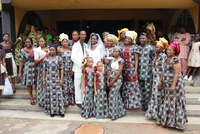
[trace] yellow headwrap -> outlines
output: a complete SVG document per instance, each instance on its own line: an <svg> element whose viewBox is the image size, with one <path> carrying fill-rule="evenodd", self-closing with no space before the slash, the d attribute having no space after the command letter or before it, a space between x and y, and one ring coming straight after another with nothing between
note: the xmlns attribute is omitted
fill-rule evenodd
<svg viewBox="0 0 200 134"><path fill-rule="evenodd" d="M164 50L168 48L168 41L164 38L159 38L159 41L156 41L156 45L157 45L161 46Z"/></svg>
<svg viewBox="0 0 200 134"><path fill-rule="evenodd" d="M63 39L65 39L69 41L69 38L67 34L62 33L61 35L60 33L59 39L60 37L59 41L62 42Z"/></svg>
<svg viewBox="0 0 200 134"><path fill-rule="evenodd" d="M112 34L108 34L105 38L104 40L107 44L107 39L110 38L112 39L114 43L117 43L118 42L118 38L114 35Z"/></svg>
<svg viewBox="0 0 200 134"><path fill-rule="evenodd" d="M156 30L155 31L155 27L153 23L149 23L146 27L145 29L149 29L151 32L151 34L155 34Z"/></svg>
<svg viewBox="0 0 200 134"><path fill-rule="evenodd" d="M31 25L30 24L26 24L25 29L29 31L31 30Z"/></svg>
<svg viewBox="0 0 200 134"><path fill-rule="evenodd" d="M126 36L128 36L132 38L134 44L137 42L135 41L137 37L137 33L134 31L127 31L126 34Z"/></svg>
<svg viewBox="0 0 200 134"><path fill-rule="evenodd" d="M126 32L130 30L128 28L124 28L120 30L118 30L118 40L122 39L120 37L120 35L123 31Z"/></svg>

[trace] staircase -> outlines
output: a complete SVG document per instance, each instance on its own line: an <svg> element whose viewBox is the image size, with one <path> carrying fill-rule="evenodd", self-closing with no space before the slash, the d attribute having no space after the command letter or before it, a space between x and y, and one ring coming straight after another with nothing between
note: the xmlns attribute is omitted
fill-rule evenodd
<svg viewBox="0 0 200 134"><path fill-rule="evenodd" d="M17 93L11 96L2 96L2 101L0 104L0 111L3 110L12 111L12 112L16 111L29 112L40 112L40 114L42 114L44 110L42 109L44 108L37 105L33 106L30 103L29 96L28 92L27 87L18 84L17 83L16 88ZM188 117L190 117L194 119L199 118L200 120L200 101L198 101L200 97L200 87L196 87L188 86L191 84L188 82L186 82L185 93L186 91L186 108ZM127 110L127 116L126 114L127 120L130 116L131 118L140 117L145 119L145 112L144 112L140 109L136 109L134 110ZM81 119L80 112L80 108L78 108L75 104L74 106L70 106L66 108L66 115L70 115L72 114L80 117ZM35 93L34 89L33 92L33 94L36 94ZM35 97L35 95L34 95L34 99Z"/></svg>

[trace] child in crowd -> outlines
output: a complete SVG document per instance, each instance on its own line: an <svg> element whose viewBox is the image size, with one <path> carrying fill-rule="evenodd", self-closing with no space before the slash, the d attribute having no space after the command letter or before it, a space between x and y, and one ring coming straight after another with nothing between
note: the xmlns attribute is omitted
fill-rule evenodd
<svg viewBox="0 0 200 134"><path fill-rule="evenodd" d="M83 86L83 91L84 97L82 105L81 114L82 117L86 118L86 119L91 117L95 117L95 112L94 95L94 74L95 74L93 66L93 58L89 57L87 59L87 67L82 69L83 77L83 82L82 80Z"/></svg>
<svg viewBox="0 0 200 134"><path fill-rule="evenodd" d="M110 87L109 96L109 117L113 120L114 120L125 115L126 113L125 109L124 104L122 101L122 99L120 93L120 89L123 83L123 81L122 72L124 64L124 60L120 57L121 49L122 48L118 46L113 49L113 54L115 58L111 63L111 70L107 81L107 85Z"/></svg>
<svg viewBox="0 0 200 134"><path fill-rule="evenodd" d="M64 76L63 69L63 62L61 57L57 56L56 57L57 49L56 45L51 45L50 48L50 56L49 56L44 59L43 66L43 86L45 87L44 104L44 112L50 114L51 117L54 117L55 114L60 114L62 118L63 117L64 117L65 108L64 107L64 99L62 91L63 79L63 74Z"/></svg>
<svg viewBox="0 0 200 134"><path fill-rule="evenodd" d="M106 71L103 71L103 62L99 61L98 63L97 61L97 70L94 77L94 87L96 99L96 108L95 106L96 114L96 118L108 118L108 105L106 89Z"/></svg>
<svg viewBox="0 0 200 134"><path fill-rule="evenodd" d="M195 40L192 44L192 48L189 55L188 59L188 63L189 69L188 69L185 77L184 78L185 80L192 81L192 79L195 73L197 68L200 67L200 44L199 40L200 38L200 34L197 33L195 36ZM188 80L189 73L190 74L192 67L194 68L192 73L190 77L189 78Z"/></svg>
<svg viewBox="0 0 200 134"><path fill-rule="evenodd" d="M50 40L49 38L48 43L49 46L53 44L53 40L51 38Z"/></svg>

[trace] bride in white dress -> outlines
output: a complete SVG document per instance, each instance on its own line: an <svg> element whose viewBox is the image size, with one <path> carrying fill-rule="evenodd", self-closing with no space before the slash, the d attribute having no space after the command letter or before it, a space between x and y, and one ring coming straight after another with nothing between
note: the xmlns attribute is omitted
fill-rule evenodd
<svg viewBox="0 0 200 134"><path fill-rule="evenodd" d="M104 44L99 35L100 34L92 33L90 34L90 38L87 44L87 55L88 57L92 57L94 62L93 65L93 67L96 66L97 62L102 60L102 58L103 60L106 54L106 50L104 46Z"/></svg>

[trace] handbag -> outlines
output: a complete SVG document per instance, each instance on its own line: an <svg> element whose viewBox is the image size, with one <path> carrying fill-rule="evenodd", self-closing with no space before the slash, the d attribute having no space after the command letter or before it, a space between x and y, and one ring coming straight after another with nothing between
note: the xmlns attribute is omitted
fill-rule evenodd
<svg viewBox="0 0 200 134"><path fill-rule="evenodd" d="M13 90L8 78L6 78L5 81L4 89L3 90L2 95L13 95Z"/></svg>
<svg viewBox="0 0 200 134"><path fill-rule="evenodd" d="M5 73L6 71L5 67L1 64L1 73Z"/></svg>

